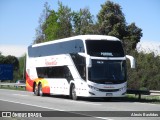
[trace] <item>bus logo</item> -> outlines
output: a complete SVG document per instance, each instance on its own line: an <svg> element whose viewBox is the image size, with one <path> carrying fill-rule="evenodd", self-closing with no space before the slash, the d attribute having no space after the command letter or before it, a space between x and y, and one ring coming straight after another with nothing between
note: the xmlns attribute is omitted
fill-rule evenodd
<svg viewBox="0 0 160 120"><path fill-rule="evenodd" d="M49 66L52 65L57 65L57 61L53 58L52 58L49 60L45 59L45 65Z"/></svg>

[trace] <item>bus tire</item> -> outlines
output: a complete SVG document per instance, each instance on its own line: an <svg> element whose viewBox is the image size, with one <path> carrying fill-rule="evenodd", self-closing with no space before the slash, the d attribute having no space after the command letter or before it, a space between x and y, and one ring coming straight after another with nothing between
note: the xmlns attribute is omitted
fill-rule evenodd
<svg viewBox="0 0 160 120"><path fill-rule="evenodd" d="M38 95L39 97L38 86L36 83L34 86L34 93L37 97Z"/></svg>
<svg viewBox="0 0 160 120"><path fill-rule="evenodd" d="M42 84L40 83L38 86L38 90L39 96L43 96L42 88Z"/></svg>
<svg viewBox="0 0 160 120"><path fill-rule="evenodd" d="M74 84L72 84L71 87L71 91L70 95L71 93L71 97L73 100L77 100L78 98L76 94L76 89Z"/></svg>

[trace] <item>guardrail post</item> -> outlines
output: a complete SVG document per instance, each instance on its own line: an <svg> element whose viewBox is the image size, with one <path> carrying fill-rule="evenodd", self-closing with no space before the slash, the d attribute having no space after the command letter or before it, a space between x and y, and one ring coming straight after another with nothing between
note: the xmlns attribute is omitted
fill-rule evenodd
<svg viewBox="0 0 160 120"><path fill-rule="evenodd" d="M138 98L140 101L141 99L141 93L137 94L139 95Z"/></svg>
<svg viewBox="0 0 160 120"><path fill-rule="evenodd" d="M0 86L0 88L2 88L1 84ZM0 82L1 83L1 79Z"/></svg>

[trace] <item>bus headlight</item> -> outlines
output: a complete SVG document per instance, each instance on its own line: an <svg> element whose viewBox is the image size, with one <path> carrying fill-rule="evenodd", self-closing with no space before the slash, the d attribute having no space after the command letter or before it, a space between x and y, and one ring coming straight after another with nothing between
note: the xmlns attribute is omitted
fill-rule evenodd
<svg viewBox="0 0 160 120"><path fill-rule="evenodd" d="M99 91L99 89L93 86L89 85L88 86L89 88L93 90Z"/></svg>

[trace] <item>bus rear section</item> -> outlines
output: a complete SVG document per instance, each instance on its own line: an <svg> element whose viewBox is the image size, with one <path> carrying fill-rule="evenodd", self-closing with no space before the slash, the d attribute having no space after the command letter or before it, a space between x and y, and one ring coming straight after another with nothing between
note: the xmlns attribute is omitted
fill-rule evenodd
<svg viewBox="0 0 160 120"><path fill-rule="evenodd" d="M97 97L103 98L120 97L125 96L127 87L127 81L126 58L130 59L131 67L134 68L135 66L135 62L133 56L125 55L122 44L120 40L114 37L109 36L93 35L84 35L58 40L54 42L49 42L31 46L29 47L27 55L26 70L26 87L28 91L32 91L35 95L39 95L41 96L45 94L62 95L67 95L71 97L71 98L75 100L79 97Z"/></svg>

